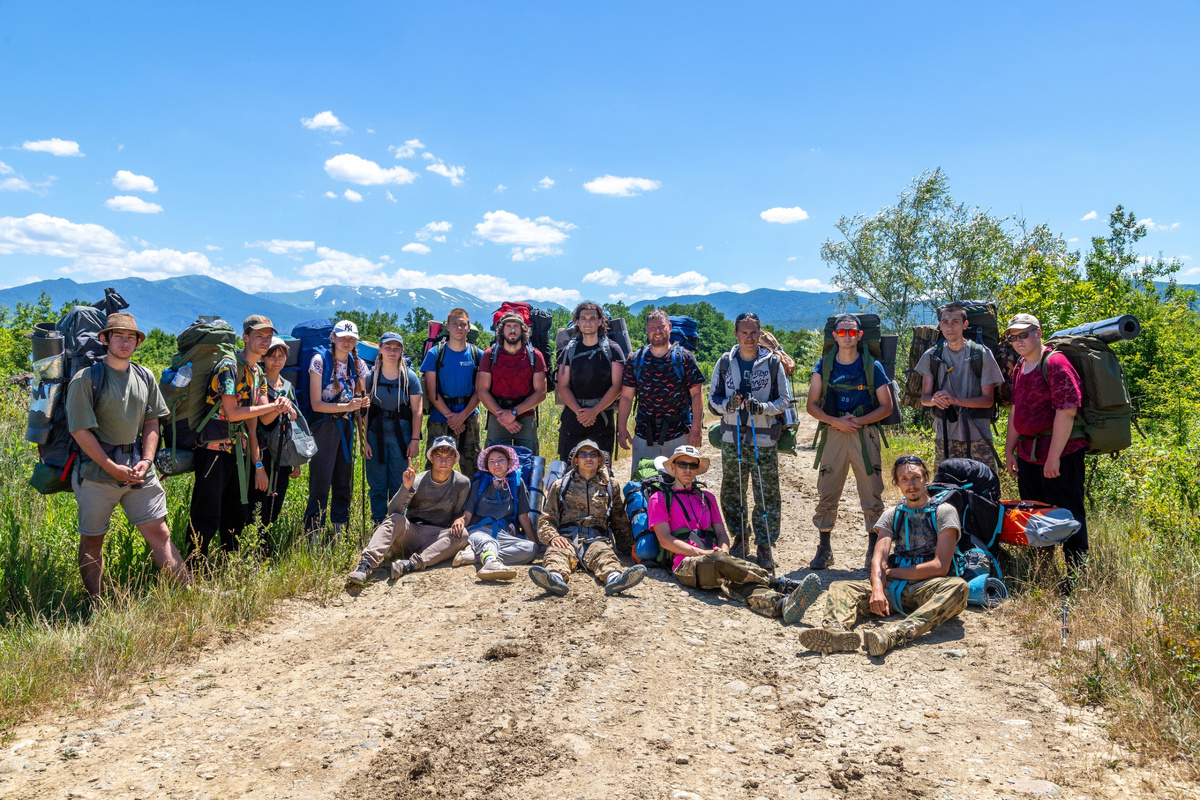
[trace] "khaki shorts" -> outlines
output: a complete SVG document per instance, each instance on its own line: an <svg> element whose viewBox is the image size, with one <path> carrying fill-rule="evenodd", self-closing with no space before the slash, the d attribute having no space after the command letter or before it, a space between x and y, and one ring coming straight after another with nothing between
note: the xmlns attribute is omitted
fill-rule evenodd
<svg viewBox="0 0 1200 800"><path fill-rule="evenodd" d="M129 521L134 526L166 518L167 514L166 494L157 476L153 474L138 487L122 486L111 483L86 480L80 481L75 474L71 479L78 508L79 530L82 536L102 536L108 531L112 514L119 503Z"/></svg>

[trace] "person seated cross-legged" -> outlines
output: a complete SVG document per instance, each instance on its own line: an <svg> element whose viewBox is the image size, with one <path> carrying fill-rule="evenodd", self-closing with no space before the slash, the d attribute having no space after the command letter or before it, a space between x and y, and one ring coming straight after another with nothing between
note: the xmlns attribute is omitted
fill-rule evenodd
<svg viewBox="0 0 1200 800"><path fill-rule="evenodd" d="M669 458L660 456L654 460L658 469L674 478L671 485L651 496L648 502L648 520L661 548L672 554L671 569L680 584L693 588L721 591L731 597L743 600L753 612L769 617L782 617L785 624L796 623L819 593L821 586L820 578L811 573L802 581L773 577L766 569L754 563L729 555L730 543L715 496L695 483L695 478L707 471L710 460L701 456L698 449L689 445L681 445Z"/></svg>
<svg viewBox="0 0 1200 800"><path fill-rule="evenodd" d="M579 564L604 583L606 595L616 595L639 583L645 575L647 569L639 564L623 570L613 547L631 548L632 533L621 489L605 467L599 445L594 440L582 440L571 450L570 457L572 468L550 486L538 528L539 537L547 546L542 565L530 568L530 579L549 593L559 596L567 595L570 572Z"/></svg>
<svg viewBox="0 0 1200 800"><path fill-rule="evenodd" d="M539 551L530 512L529 490L519 478L520 468L516 450L506 445L491 445L478 456L478 471L473 479L464 514L468 530L468 549L464 551L478 567L477 578L487 581L511 580L517 575L510 565L531 563Z"/></svg>
<svg viewBox="0 0 1200 800"><path fill-rule="evenodd" d="M807 649L823 653L857 650L864 642L870 655L880 657L893 648L927 632L961 613L967 605L969 589L965 580L948 576L960 529L959 513L949 503L933 504L927 489L929 470L917 456L903 456L892 467L892 481L903 492L905 501L884 512L876 524L877 540L872 559L869 581L837 581L829 587L823 626L801 632L800 641ZM908 614L903 621L858 633L850 630L860 615L888 616L894 611Z"/></svg>

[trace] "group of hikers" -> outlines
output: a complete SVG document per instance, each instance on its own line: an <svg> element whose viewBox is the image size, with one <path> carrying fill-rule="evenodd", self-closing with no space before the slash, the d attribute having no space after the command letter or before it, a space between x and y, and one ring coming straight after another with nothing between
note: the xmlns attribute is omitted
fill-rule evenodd
<svg viewBox="0 0 1200 800"><path fill-rule="evenodd" d="M627 591L647 575L644 563L625 566L635 549L625 494L615 474L616 448L631 450L633 473L648 459L662 478L660 491L648 496L647 520L666 566L680 584L740 599L759 614L795 623L823 589L818 573L835 565L831 539L847 474L853 469L868 538L864 579L830 584L823 624L800 635L804 646L823 653L865 648L877 656L953 617L966 607L968 585L949 571L962 523L949 503L928 511L930 469L915 455L898 458L889 474L904 500L885 512L880 423L892 414L894 397L879 361L865 357L860 317L842 314L832 326L833 347L813 366L806 410L818 422L817 546L803 581L777 576L773 550L782 526L778 443L793 401L789 376L796 366L752 312L737 315L735 345L718 359L708 384L708 407L719 416L720 501L697 480L711 468L702 450L705 379L692 352L674 341L667 313L653 309L645 322L646 345L626 354L610 336L602 306L583 301L573 311L574 335L556 358L555 393L563 407L557 444L562 473L549 484L536 514L518 450L538 455L539 409L549 390L547 357L530 345L530 324L518 313L505 314L495 322L496 341L483 352L468 340L472 320L463 308L448 313L444 340L428 348L414 369L398 332L383 333L372 365L358 357L359 331L348 319L334 324L327 348L306 365L315 455L309 464L304 527L316 541L328 525L336 532L349 523L357 430L361 432L374 529L348 584L361 585L386 561L393 579L440 563L473 564L481 581L512 580L519 565L548 596L566 596L575 569L590 571L610 596ZM117 504L145 538L159 567L186 585L216 537L220 548L235 551L242 528L256 519L270 526L299 470L273 466L263 436L300 414L295 388L283 375L289 346L266 316L252 315L243 322L243 348L205 375L208 413L197 450L185 559L171 542L164 490L153 467L166 405L153 376L129 360L145 336L130 313L112 313L98 337L107 349L102 370L81 370L69 383L66 418L82 457L71 479L79 511L81 575L89 596L101 595L103 539ZM1064 356L1046 350L1037 318L1017 313L1003 333L1021 358L1015 370L1003 467L1017 477L1022 497L1067 508L1083 526L1063 545L1069 569L1076 569L1088 550L1083 495L1083 440L1072 438L1072 420L1081 404L1080 377ZM966 456L1000 469L990 430L975 410L989 409L1005 377L991 352L962 336L968 313L954 302L938 311L942 342L916 365L924 380L921 402L935 414L935 461ZM905 613L904 620L859 634L850 630L859 616Z"/></svg>

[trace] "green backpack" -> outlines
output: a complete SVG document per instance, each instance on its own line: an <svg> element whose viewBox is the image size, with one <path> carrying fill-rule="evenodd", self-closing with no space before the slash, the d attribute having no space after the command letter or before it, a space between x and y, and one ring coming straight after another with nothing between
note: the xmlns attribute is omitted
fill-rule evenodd
<svg viewBox="0 0 1200 800"><path fill-rule="evenodd" d="M205 403L209 380L220 361L236 359L236 334L231 326L221 319L210 322L198 321L181 333L177 339L177 351L160 379L160 390L170 412L162 423L164 443L173 450L193 450L197 446L199 433L216 412L219 406L209 406Z"/></svg>
<svg viewBox="0 0 1200 800"><path fill-rule="evenodd" d="M1089 444L1087 454L1115 453L1132 446L1132 406L1121 364L1109 345L1095 336L1085 335L1052 336L1046 343L1048 349L1041 359L1039 366L1045 379L1049 383L1046 361L1050 350L1063 354L1080 376L1082 387L1082 405L1075 417L1072 438L1085 437Z"/></svg>

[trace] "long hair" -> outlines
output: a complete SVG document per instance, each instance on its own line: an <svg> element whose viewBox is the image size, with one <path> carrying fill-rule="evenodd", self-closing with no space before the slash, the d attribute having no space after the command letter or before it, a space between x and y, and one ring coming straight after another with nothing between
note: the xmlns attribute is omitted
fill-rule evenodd
<svg viewBox="0 0 1200 800"><path fill-rule="evenodd" d="M590 301L583 301L577 305L572 314L572 320L577 324L580 316L582 312L589 310L595 311L599 318L598 333L599 336L605 336L609 330L608 319L602 307L597 303Z"/></svg>
<svg viewBox="0 0 1200 800"><path fill-rule="evenodd" d="M407 360L404 349L403 341L398 341L401 351L398 366L396 411L402 404L403 395L407 393L408 388L407 371ZM380 374L382 370L383 349L381 344L378 351L372 369L371 386L369 394L372 399L378 399L377 389Z"/></svg>

